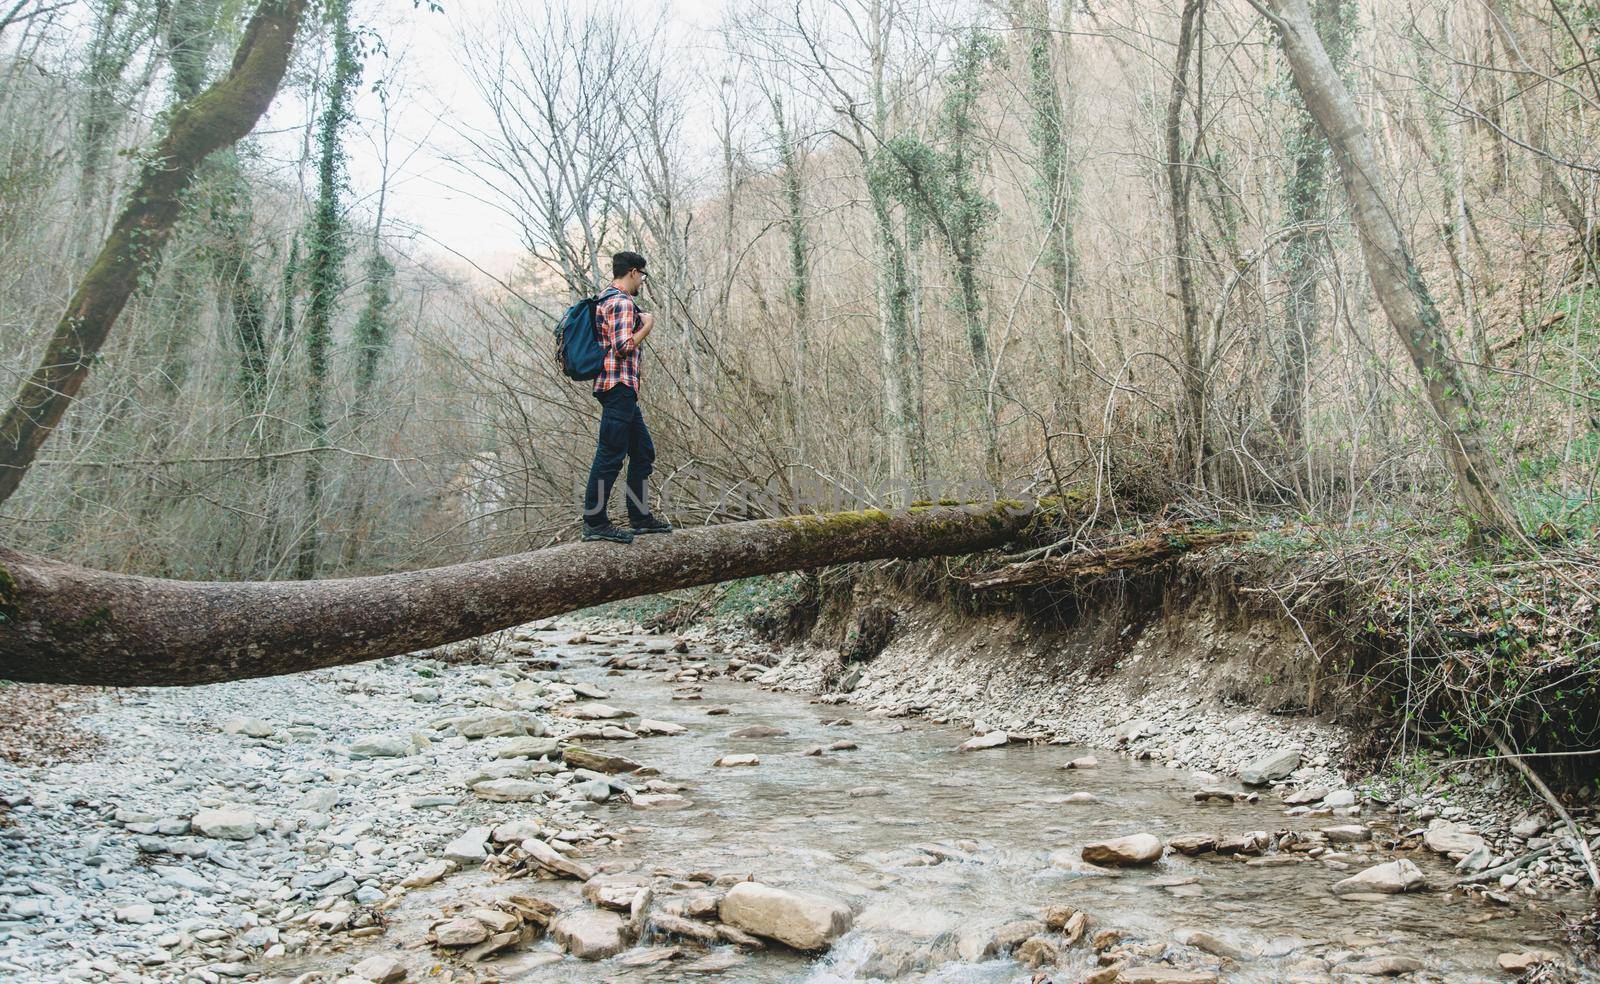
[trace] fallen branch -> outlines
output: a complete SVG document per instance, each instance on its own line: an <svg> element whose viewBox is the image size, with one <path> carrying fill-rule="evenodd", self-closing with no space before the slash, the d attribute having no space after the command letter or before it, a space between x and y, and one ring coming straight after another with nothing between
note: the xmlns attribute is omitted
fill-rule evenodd
<svg viewBox="0 0 1600 984"><path fill-rule="evenodd" d="M988 590L1031 586L1103 575L1114 572L1154 566L1184 554L1249 539L1253 534L1247 531L1191 532L1177 530L1144 536L1112 546L1084 548L1062 556L1019 562L964 578L966 585L975 590Z"/></svg>

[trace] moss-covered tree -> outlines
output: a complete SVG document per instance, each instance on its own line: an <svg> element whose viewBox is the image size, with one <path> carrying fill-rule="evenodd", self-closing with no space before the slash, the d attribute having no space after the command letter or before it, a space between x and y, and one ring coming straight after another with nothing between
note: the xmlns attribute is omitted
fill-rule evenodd
<svg viewBox="0 0 1600 984"><path fill-rule="evenodd" d="M10 496L21 483L41 447L71 405L124 306L160 254L180 214L182 196L203 160L211 153L234 142L250 131L275 95L284 74L305 6L305 0L263 0L245 29L230 69L216 84L172 113L164 135L145 157L137 181L94 262L80 280L39 361L0 420L0 503Z"/></svg>
<svg viewBox="0 0 1600 984"><path fill-rule="evenodd" d="M343 267L347 251L340 205L345 179L342 133L350 117L350 100L360 76L360 63L351 24L349 0L327 0L326 17L331 35L332 59L322 95L324 104L316 129L317 163L317 194L307 235L306 281L307 297L304 330L306 357L307 432L315 448L325 446L329 431L328 411L330 354L333 346L333 317L338 297L344 286ZM306 517L297 549L296 576L313 578L319 562L324 469L319 451L306 456L304 478Z"/></svg>

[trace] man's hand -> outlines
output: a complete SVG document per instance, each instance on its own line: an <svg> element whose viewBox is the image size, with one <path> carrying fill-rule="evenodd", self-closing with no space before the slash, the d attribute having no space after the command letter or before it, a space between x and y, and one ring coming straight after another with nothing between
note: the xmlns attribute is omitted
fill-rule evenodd
<svg viewBox="0 0 1600 984"><path fill-rule="evenodd" d="M653 327L654 319L653 313L645 312L639 312L640 326L633 332L633 344L636 346L641 343L650 333Z"/></svg>

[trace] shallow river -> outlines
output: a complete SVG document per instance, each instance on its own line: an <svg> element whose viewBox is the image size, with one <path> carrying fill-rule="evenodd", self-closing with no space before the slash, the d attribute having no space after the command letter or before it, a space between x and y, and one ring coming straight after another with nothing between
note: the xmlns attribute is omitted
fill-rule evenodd
<svg viewBox="0 0 1600 984"><path fill-rule="evenodd" d="M1259 804L1198 805L1192 794L1214 779L1101 751L1094 771L1057 768L1090 750L1046 744L957 753L966 732L913 720L887 720L736 682L707 681L700 701L672 700L675 685L649 671L613 675L597 664L610 646L557 646L568 676L609 690L609 703L690 728L687 735L599 745L658 768L667 780L686 782L693 807L678 812L632 811L622 804L602 807L612 827L631 830L622 857L652 868L751 873L769 884L839 896L856 911L855 928L820 960L764 950L722 976L725 981L859 981L869 956L883 948L917 951L934 936L1038 916L1048 904L1067 903L1090 914L1090 932L1113 927L1133 940L1174 942L1191 930L1203 930L1254 955L1222 970L1224 981L1279 981L1294 963L1310 955L1337 962L1346 954L1383 952L1420 959L1428 968L1409 980L1507 980L1496 966L1497 954L1537 947L1556 949L1548 919L1441 892L1389 897L1383 901L1342 901L1329 890L1360 867L1340 872L1313 860L1259 867L1228 859L1190 859L1171 852L1159 864L1110 877L1080 875L1051 866L1050 853L1123 834L1239 833L1354 822L1347 818L1287 818L1270 791ZM1007 959L968 964L952 958L908 979L944 982L1028 982L1035 972ZM568 960L519 979L575 981L675 980L671 966L638 969ZM1054 980L1073 981L1095 965L1087 941L1074 948ZM787 730L781 738L737 739L728 733L757 723ZM720 755L748 752L761 756L756 767L711 768ZM848 738L860 748L807 758L804 749ZM1451 871L1423 851L1412 857L1437 883ZM1099 803L1068 806L1059 799L1075 790L1094 793ZM933 860L920 846L936 846L970 859ZM852 799L851 788L881 786L886 795ZM1193 954L1193 963L1216 967L1216 959ZM849 725L821 723L844 715Z"/></svg>

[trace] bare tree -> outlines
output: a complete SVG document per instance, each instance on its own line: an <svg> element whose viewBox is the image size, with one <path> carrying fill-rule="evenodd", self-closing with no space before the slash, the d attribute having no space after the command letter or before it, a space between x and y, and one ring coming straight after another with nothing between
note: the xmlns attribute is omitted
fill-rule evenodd
<svg viewBox="0 0 1600 984"><path fill-rule="evenodd" d="M1304 0L1250 0L1277 27L1298 88L1307 107L1329 141L1351 206L1369 277L1382 306L1419 374L1439 429L1444 454L1454 477L1458 497L1478 539L1514 534L1521 529L1504 496L1499 469L1486 442L1486 426L1473 403L1470 385L1450 351L1437 307L1413 261L1403 228L1382 189L1378 160L1348 90L1329 57Z"/></svg>

